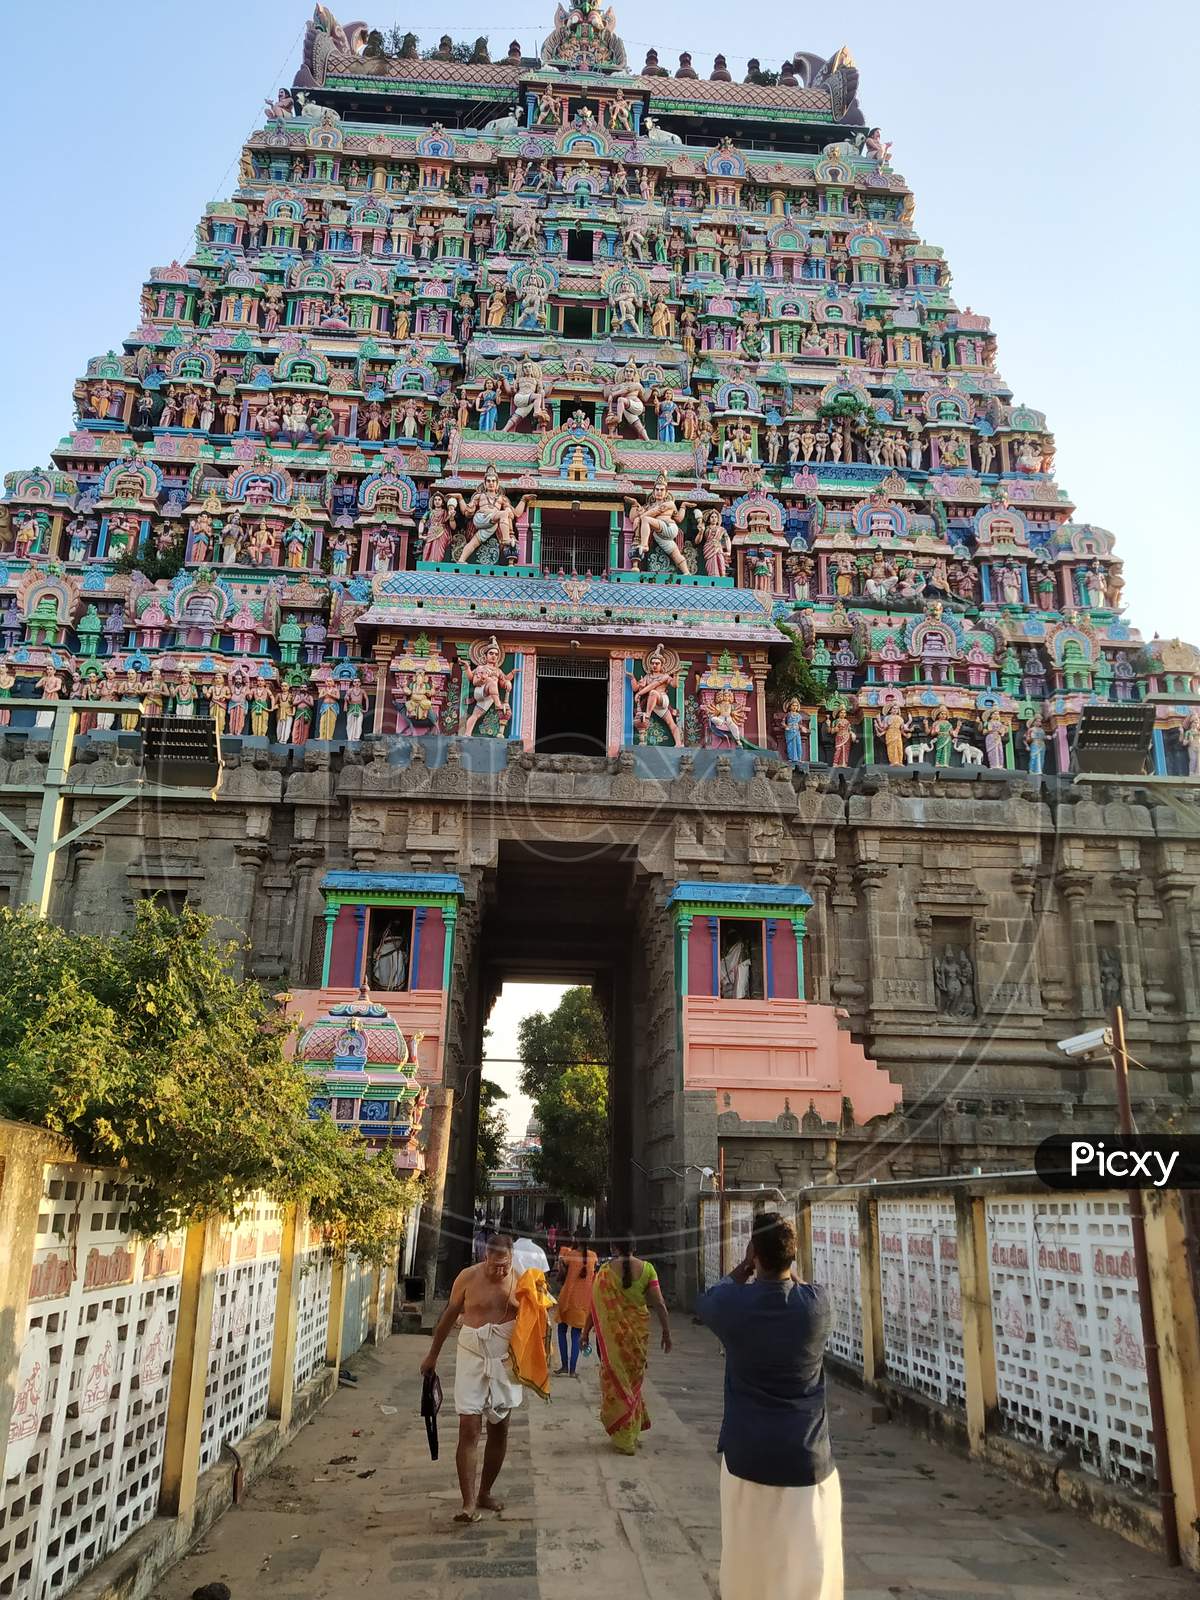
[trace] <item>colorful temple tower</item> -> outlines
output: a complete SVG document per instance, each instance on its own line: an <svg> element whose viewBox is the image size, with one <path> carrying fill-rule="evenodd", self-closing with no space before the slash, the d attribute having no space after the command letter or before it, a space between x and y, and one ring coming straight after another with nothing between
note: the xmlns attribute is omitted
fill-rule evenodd
<svg viewBox="0 0 1200 1600"><path fill-rule="evenodd" d="M1200 755L1196 654L1145 644L1125 619L1112 535L1080 521L1053 475L1054 445L1043 414L1013 401L988 319L955 303L943 254L915 232L913 200L878 132L865 130L848 52L735 84L722 62L706 81L691 66L630 68L610 11L561 8L539 58L455 59L447 41L427 60L409 43L393 59L365 28L348 34L318 6L294 92L283 90L243 152L235 195L207 206L191 259L152 271L124 348L91 361L75 389L76 423L48 470L6 477L2 691L101 694L136 685L149 707L208 708L229 734L293 747L378 734L518 739L527 750L642 751L665 773L672 748L773 750L795 761L1067 770L1070 729L1089 702L1153 698L1157 770L1180 773ZM809 670L768 679L783 642L777 624L790 626Z"/></svg>
<svg viewBox="0 0 1200 1600"><path fill-rule="evenodd" d="M405 1033L422 1033L420 1081L469 1093L498 950L586 976L596 956L561 933L583 908L627 997L614 1171L647 1174L634 1204L666 1231L685 1220L684 1162L715 1164L719 1140L749 1179L761 1154L820 1136L829 1171L915 1106L896 1148L1026 1150L1063 1090L1040 1077L1053 1038L1125 993L1135 1042L1159 1026L1164 1050L1185 1051L1200 1010L1192 857L1129 809L1067 803L1072 731L1088 706L1137 701L1154 708L1153 766L1160 777L1200 774L1200 652L1178 641L1145 642L1126 618L1113 535L1074 517L1044 415L1017 400L999 372L989 318L956 303L944 254L916 232L913 197L859 108L851 56L799 55L776 74L629 63L611 12L580 4L559 12L538 58L393 41L316 8L299 73L243 148L235 193L205 208L192 256L149 273L135 329L75 384L75 422L47 468L8 474L0 530L0 725L36 742L36 714L3 707L11 695L137 697L146 711L211 716L224 739L228 778L212 825L163 812L137 866L118 821L68 883L84 926L116 897L170 880L252 933L255 971L292 978L331 1099L343 1067L324 1047L366 984ZM582 819L612 858L563 890ZM971 1042L976 1102L951 1099L937 1072ZM110 711L86 716L95 761L121 740ZM1029 964L1012 962L1036 914L1048 929ZM1141 876L1164 889L1164 915L1147 917ZM811 1167L784 1152L767 1171L791 1180ZM469 1117L451 1156L469 1181ZM543 943L510 911L526 897ZM949 1122L928 1132L938 1095Z"/></svg>

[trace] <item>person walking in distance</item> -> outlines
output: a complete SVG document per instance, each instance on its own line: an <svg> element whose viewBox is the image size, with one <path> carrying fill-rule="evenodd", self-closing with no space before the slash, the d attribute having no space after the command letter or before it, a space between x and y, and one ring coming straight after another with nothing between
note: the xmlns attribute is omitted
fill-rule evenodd
<svg viewBox="0 0 1200 1600"><path fill-rule="evenodd" d="M660 1324L663 1353L669 1353L672 1346L669 1317L653 1265L634 1256L632 1241L618 1239L611 1244L611 1258L593 1277L592 1306L584 1331L585 1345L593 1324L596 1328L600 1360L601 1420L617 1451L634 1455L641 1433L651 1426L642 1391L648 1357L651 1310Z"/></svg>
<svg viewBox="0 0 1200 1600"><path fill-rule="evenodd" d="M488 1238L483 1261L462 1271L455 1280L448 1304L434 1330L430 1347L420 1369L423 1376L435 1372L442 1347L460 1317L453 1398L460 1423L456 1464L463 1505L454 1521L479 1522L483 1510L500 1512L504 1505L491 1493L506 1456L510 1411L522 1402L522 1386L508 1368L509 1349L518 1311L511 1238L494 1233ZM478 1444L485 1421L487 1430L482 1469L476 1488Z"/></svg>
<svg viewBox="0 0 1200 1600"><path fill-rule="evenodd" d="M795 1271L796 1237L793 1224L776 1213L763 1212L755 1220L745 1260L696 1302L697 1315L718 1337L725 1349L724 1415L720 1437L722 1554L720 1577L720 1600L844 1600L840 1481L833 1461L826 1412L823 1353L833 1317L827 1290L800 1281Z"/></svg>
<svg viewBox="0 0 1200 1600"><path fill-rule="evenodd" d="M557 1302L557 1322L560 1359L559 1375L574 1375L577 1367L582 1330L588 1319L592 1295L592 1284L598 1265L598 1258L594 1250L589 1250L586 1235L580 1234L571 1248L563 1248L559 1256L560 1289ZM568 1328L570 1332L570 1349L568 1354Z"/></svg>

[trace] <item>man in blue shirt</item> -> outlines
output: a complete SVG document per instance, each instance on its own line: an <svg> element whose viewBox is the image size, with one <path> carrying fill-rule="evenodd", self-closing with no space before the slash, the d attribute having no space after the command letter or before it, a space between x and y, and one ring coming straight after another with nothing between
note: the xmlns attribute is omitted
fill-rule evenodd
<svg viewBox="0 0 1200 1600"><path fill-rule="evenodd" d="M745 1260L696 1303L697 1316L721 1339L726 1360L724 1417L720 1436L722 1527L721 1600L843 1600L840 1484L832 1458L825 1403L823 1353L833 1316L827 1290L800 1282L795 1272L796 1238L792 1223L775 1212L756 1217Z"/></svg>

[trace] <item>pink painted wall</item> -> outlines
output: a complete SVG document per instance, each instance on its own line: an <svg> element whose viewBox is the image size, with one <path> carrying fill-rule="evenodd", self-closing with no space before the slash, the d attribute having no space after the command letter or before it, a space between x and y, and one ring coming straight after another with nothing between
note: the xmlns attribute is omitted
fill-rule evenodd
<svg viewBox="0 0 1200 1600"><path fill-rule="evenodd" d="M772 988L774 998L795 1000L798 996L798 986L795 931L789 919L774 919L774 938L767 941L771 955L773 979Z"/></svg>
<svg viewBox="0 0 1200 1600"><path fill-rule="evenodd" d="M688 994L683 1001L684 1081L686 1089L712 1088L720 1111L735 1110L744 1120L771 1121L785 1109L785 1099L798 1117L808 1110L809 1101L827 1122L840 1119L843 1096L852 1100L856 1125L896 1109L902 1092L840 1025L837 1010L792 999L734 1001Z"/></svg>
<svg viewBox="0 0 1200 1600"><path fill-rule="evenodd" d="M415 975L415 987L419 989L442 989L446 932L442 910L438 907L429 907L426 912L421 931L418 971Z"/></svg>
<svg viewBox="0 0 1200 1600"><path fill-rule="evenodd" d="M687 989L689 994L708 996L713 994L712 968L713 956L713 941L708 917L698 917L693 920L688 937L688 948Z"/></svg>
<svg viewBox="0 0 1200 1600"><path fill-rule="evenodd" d="M355 907L343 906L339 910L334 926L332 950L329 977L331 986L348 987L356 985L355 958L357 943L358 926Z"/></svg>

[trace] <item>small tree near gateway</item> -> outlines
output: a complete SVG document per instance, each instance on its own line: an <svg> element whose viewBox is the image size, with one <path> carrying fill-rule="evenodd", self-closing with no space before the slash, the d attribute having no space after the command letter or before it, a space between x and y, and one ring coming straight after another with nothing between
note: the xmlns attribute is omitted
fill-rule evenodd
<svg viewBox="0 0 1200 1600"><path fill-rule="evenodd" d="M137 1185L130 1219L135 1229L149 1236L218 1214L230 1214L258 1191L284 1203L306 1200L313 1220L328 1227L335 1245L378 1261L389 1251L401 1214L417 1198L417 1182L401 1178L385 1159L372 1159L362 1139L308 1113L310 1086L302 1068L284 1048L290 1024L270 1007L260 988L235 976L236 944L215 942L210 920L187 908L177 916L151 903L141 904L132 931L112 939L69 933L26 912L0 911L0 1116L33 1123L68 1137L82 1161L125 1169Z"/></svg>

